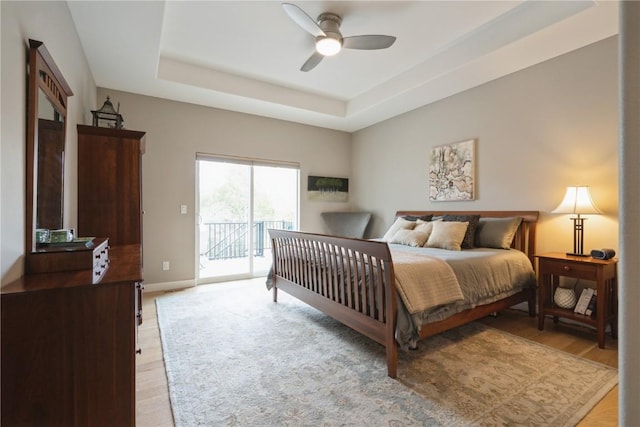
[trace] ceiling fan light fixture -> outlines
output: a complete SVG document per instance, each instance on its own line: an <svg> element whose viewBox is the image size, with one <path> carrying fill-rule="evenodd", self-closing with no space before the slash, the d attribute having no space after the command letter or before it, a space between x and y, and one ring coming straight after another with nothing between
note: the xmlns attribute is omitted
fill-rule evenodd
<svg viewBox="0 0 640 427"><path fill-rule="evenodd" d="M338 53L341 49L342 45L340 41L336 39L329 37L322 37L317 39L316 44L316 48L317 52L325 56L332 56Z"/></svg>
<svg viewBox="0 0 640 427"><path fill-rule="evenodd" d="M340 27L342 20L341 16L330 12L321 13L315 21L306 12L296 5L289 3L282 3L284 10L294 22L304 30L315 38L315 46L316 50L305 62L300 69L300 71L307 72L313 69L322 61L325 56L330 56L335 55L340 52L342 48L349 49L371 50L386 49L395 43L397 37L384 35L359 35L343 38L340 31Z"/></svg>

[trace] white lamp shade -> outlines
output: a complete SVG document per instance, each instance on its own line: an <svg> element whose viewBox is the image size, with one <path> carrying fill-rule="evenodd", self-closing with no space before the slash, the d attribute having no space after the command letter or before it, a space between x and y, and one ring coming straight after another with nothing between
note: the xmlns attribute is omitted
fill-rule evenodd
<svg viewBox="0 0 640 427"><path fill-rule="evenodd" d="M602 213L595 205L592 200L588 186L576 186L572 187L567 187L563 201L550 213L563 214L600 214Z"/></svg>

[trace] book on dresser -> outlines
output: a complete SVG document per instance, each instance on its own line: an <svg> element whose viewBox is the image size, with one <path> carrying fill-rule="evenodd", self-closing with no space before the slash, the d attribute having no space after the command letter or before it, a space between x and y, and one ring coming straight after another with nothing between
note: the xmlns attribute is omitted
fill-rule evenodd
<svg viewBox="0 0 640 427"><path fill-rule="evenodd" d="M595 317L596 313L597 305L597 290L594 290L594 291L591 297L590 301L584 314L588 316Z"/></svg>
<svg viewBox="0 0 640 427"><path fill-rule="evenodd" d="M594 288L585 288L582 292L578 301L573 311L578 314L585 314L585 313L594 294Z"/></svg>

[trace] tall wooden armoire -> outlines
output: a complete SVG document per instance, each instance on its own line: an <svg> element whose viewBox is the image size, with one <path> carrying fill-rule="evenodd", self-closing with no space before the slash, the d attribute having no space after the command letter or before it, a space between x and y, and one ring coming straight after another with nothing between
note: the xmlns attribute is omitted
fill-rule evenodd
<svg viewBox="0 0 640 427"><path fill-rule="evenodd" d="M78 236L108 237L110 246L142 244L142 158L145 148L145 132L78 125Z"/></svg>

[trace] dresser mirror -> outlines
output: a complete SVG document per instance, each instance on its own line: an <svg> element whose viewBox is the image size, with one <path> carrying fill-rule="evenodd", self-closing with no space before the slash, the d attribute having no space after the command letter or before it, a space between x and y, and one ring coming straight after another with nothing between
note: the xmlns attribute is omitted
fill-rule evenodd
<svg viewBox="0 0 640 427"><path fill-rule="evenodd" d="M37 249L36 229L58 229L63 227L64 219L64 177L65 143L67 115L67 100L73 93L43 43L35 40L29 40L28 92L27 115L26 176L26 208L25 241L27 257Z"/></svg>

